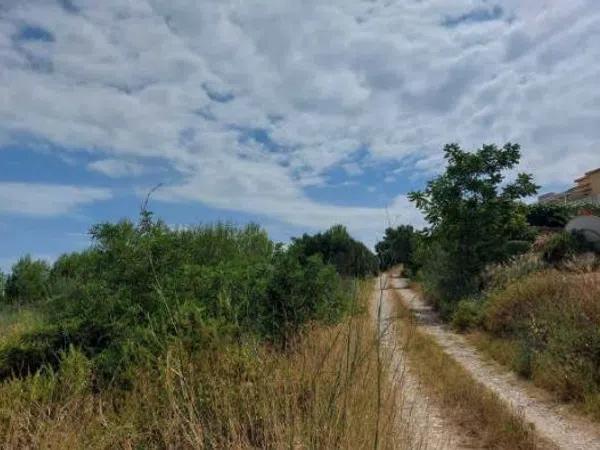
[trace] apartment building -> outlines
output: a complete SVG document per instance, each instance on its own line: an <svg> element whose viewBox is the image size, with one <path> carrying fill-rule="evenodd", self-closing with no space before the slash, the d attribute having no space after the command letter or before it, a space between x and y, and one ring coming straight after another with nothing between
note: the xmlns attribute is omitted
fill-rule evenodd
<svg viewBox="0 0 600 450"><path fill-rule="evenodd" d="M600 168L586 172L583 176L575 180L575 186L574 186L566 191L559 193L552 192L541 195L538 198L539 203L556 203L560 202L569 203L595 203L600 204Z"/></svg>

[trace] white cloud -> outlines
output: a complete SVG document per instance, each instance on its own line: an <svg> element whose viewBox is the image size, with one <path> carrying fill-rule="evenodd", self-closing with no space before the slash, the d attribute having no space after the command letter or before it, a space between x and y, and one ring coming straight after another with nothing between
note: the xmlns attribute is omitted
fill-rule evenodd
<svg viewBox="0 0 600 450"><path fill-rule="evenodd" d="M134 162L115 159L103 159L92 162L87 165L88 169L105 175L114 178L130 176L137 176L143 174L145 171L145 167L141 164Z"/></svg>
<svg viewBox="0 0 600 450"><path fill-rule="evenodd" d="M358 230L379 221L380 209L334 206L308 199L304 187L323 185L327 169L341 165L349 175L360 173L353 155L364 149L372 162L396 161L406 166L405 177L427 176L441 169L442 145L455 140L470 148L489 142L519 141L523 147L523 166L536 174L539 183L568 184L579 172L600 165L600 96L596 87L600 74L600 3L589 0L498 1L502 17L484 21L456 19L494 6L480 0L401 2L348 0L257 2L170 0L78 0L76 11L62 9L57 1L32 0L27 2L7 2L0 21L0 143L31 135L63 147L97 152L102 159L89 167L113 176L137 175L146 158L161 157L181 175L182 182L165 190L162 196L202 202L214 206L260 213L294 224L321 226L337 216ZM54 36L50 41L32 40L15 45L13 38L23 24L43 28ZM135 159L136 166L119 166L115 161ZM457 23L450 27L441 26L450 17ZM415 218L407 209L407 221Z"/></svg>
<svg viewBox="0 0 600 450"><path fill-rule="evenodd" d="M107 200L112 197L110 191L106 189L59 185L34 183L0 182L0 214L14 214L46 217L59 215L68 213L83 205L102 200Z"/></svg>

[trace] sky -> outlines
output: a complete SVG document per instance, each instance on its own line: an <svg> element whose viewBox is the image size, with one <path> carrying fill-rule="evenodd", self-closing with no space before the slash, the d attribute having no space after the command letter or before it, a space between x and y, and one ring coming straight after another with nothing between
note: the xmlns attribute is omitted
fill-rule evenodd
<svg viewBox="0 0 600 450"><path fill-rule="evenodd" d="M471 150L487 143L518 142L522 147L521 170L531 172L544 191L564 189L581 173L600 166L600 2L579 0L397 0L0 0L0 269L6 270L22 254L53 260L63 252L84 249L89 243L87 231L93 223L137 217L142 199L155 184L163 185L151 197L150 208L172 226L224 221L261 223L277 241L324 229L335 223L345 223L354 236L373 246L387 225L410 224L421 227L424 220L407 199L407 192L420 188L443 169L443 145L454 141Z"/></svg>

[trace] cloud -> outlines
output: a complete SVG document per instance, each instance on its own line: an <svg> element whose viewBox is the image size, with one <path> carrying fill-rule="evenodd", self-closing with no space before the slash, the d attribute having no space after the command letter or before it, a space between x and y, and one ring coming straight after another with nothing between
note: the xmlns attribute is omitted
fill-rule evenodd
<svg viewBox="0 0 600 450"><path fill-rule="evenodd" d="M502 7L498 5L494 5L493 7L477 8L455 17L445 17L442 23L444 26L451 27L455 27L461 25L488 21L499 20L503 15L503 11Z"/></svg>
<svg viewBox="0 0 600 450"><path fill-rule="evenodd" d="M117 178L131 176L139 176L145 172L145 167L141 164L134 162L115 159L104 159L92 162L87 165L88 169L102 174L112 178Z"/></svg>
<svg viewBox="0 0 600 450"><path fill-rule="evenodd" d="M108 189L48 184L11 182L0 182L0 213L44 217L56 216L68 213L81 206L98 201L111 199L111 193Z"/></svg>
<svg viewBox="0 0 600 450"><path fill-rule="evenodd" d="M335 0L324 2L315 0L274 2L213 0L199 2L146 0L62 1L31 0L3 5L0 26L0 142L13 142L24 135L53 144L53 151L92 151L98 159L89 168L113 176L136 176L146 163L159 157L179 174L179 181L165 189L164 198L202 202L216 207L249 211L303 226L321 226L332 219L347 220L354 229L374 229L383 211L367 207L341 207L307 199L304 188L324 184L331 168L342 168L349 176L360 173L356 155L363 150L370 161L402 166L407 177L424 179L442 169L441 149L445 143L456 141L471 149L487 142L517 141L523 145L523 168L533 171L541 184L565 185L584 170L600 165L600 97L597 91L600 50L600 3L589 0L550 0L486 2L478 0L403 2ZM134 161L135 166L119 165L117 161ZM407 208L406 220L417 220ZM14 36L30 36L16 43Z"/></svg>

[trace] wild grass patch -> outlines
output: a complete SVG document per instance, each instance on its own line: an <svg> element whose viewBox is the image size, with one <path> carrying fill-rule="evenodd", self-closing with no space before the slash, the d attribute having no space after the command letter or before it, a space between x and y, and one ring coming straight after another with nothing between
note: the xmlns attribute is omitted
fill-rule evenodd
<svg viewBox="0 0 600 450"><path fill-rule="evenodd" d="M482 345L490 354L522 375L531 379L538 385L551 391L561 400L574 402L596 419L600 421L600 404L598 400L600 393L600 274L595 272L578 274L547 270L527 277L489 295L484 311L483 325L488 334Z"/></svg>
<svg viewBox="0 0 600 450"><path fill-rule="evenodd" d="M191 352L183 342L173 341L162 355L145 365L132 368L130 389L115 387L95 391L91 361L81 352L71 349L61 354L59 370L45 369L25 378L6 381L0 385L0 442L7 448L219 448L223 449L280 448L312 448L394 449L413 448L411 437L397 424L403 420L395 405L397 385L393 385L387 356L379 351L375 327L366 313L365 303L373 284L364 282L360 287L360 312L333 326L314 325L303 331L284 352L251 339L243 343L215 342L212 347Z"/></svg>

